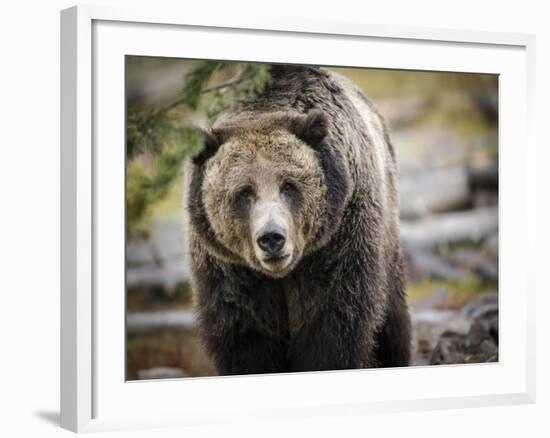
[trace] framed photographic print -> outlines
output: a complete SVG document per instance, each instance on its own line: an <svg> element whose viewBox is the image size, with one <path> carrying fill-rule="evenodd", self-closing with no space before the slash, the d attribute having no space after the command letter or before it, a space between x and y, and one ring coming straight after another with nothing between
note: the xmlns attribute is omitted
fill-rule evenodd
<svg viewBox="0 0 550 438"><path fill-rule="evenodd" d="M521 35L270 19L233 21L220 18L78 6L62 11L62 326L62 426L76 432L216 423L252 418L266 419L534 402L534 315L529 258L535 227L528 210L534 208L533 143L531 136L533 36Z"/></svg>

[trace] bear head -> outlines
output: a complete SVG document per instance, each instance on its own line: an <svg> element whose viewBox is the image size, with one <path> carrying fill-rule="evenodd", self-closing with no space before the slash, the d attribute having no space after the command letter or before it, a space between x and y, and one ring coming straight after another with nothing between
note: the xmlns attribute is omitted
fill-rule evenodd
<svg viewBox="0 0 550 438"><path fill-rule="evenodd" d="M327 172L323 148L327 148L328 119L321 110L312 110L307 114L272 113L264 114L251 114L247 117L227 121L216 128L204 133L205 146L201 154L194 159L194 164L200 169L202 180L200 197L206 219L219 245L223 247L226 261L245 265L272 278L281 278L291 272L305 255L320 247L328 217L337 213L333 200L335 188L327 186L327 177L334 179L334 171ZM336 187L337 191L345 191L346 187Z"/></svg>

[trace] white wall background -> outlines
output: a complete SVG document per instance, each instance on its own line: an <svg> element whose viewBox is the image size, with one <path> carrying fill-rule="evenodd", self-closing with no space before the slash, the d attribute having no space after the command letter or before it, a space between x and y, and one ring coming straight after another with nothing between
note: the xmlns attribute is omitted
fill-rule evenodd
<svg viewBox="0 0 550 438"><path fill-rule="evenodd" d="M72 0L28 1L4 3L0 15L0 226L0 435L10 437L36 437L67 436L71 433L58 429L59 405L59 47L59 10L73 5ZM305 436L390 436L453 437L550 436L548 417L550 410L549 358L550 304L547 282L544 278L550 245L548 227L550 220L548 204L550 141L546 127L549 119L550 35L546 2L533 0L515 2L467 0L453 1L406 0L398 1L339 0L330 2L285 0L247 2L239 0L223 1L127 1L96 1L97 4L167 7L197 7L209 11L216 10L229 18L239 13L304 17L315 19L370 22L374 23L533 33L537 35L537 83L538 201L539 245L537 249L538 377L538 400L536 405L339 418L319 419L272 425L260 434L255 424L226 428L223 432L213 428L111 433L105 436L247 436L284 437Z"/></svg>

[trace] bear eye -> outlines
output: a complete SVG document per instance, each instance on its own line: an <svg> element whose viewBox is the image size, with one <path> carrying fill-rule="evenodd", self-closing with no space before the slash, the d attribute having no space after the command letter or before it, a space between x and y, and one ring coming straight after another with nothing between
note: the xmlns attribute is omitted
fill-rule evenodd
<svg viewBox="0 0 550 438"><path fill-rule="evenodd" d="M298 190L296 186L293 182L287 181L281 185L280 192L286 195L290 195L295 194Z"/></svg>
<svg viewBox="0 0 550 438"><path fill-rule="evenodd" d="M254 199L255 194L254 193L253 189L249 186L245 186L237 191L235 195L235 201L240 204L241 203L248 202Z"/></svg>

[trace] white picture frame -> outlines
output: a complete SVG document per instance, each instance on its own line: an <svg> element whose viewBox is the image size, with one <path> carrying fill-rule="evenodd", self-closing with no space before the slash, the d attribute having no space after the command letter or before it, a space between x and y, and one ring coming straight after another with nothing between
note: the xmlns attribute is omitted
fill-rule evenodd
<svg viewBox="0 0 550 438"><path fill-rule="evenodd" d="M426 409L529 403L535 400L534 293L532 269L523 255L531 251L535 241L535 217L527 213L535 208L534 142L532 131L534 83L534 36L528 35L386 26L359 23L313 22L289 18L285 20L244 16L238 20L151 9L138 11L104 7L79 6L62 11L61 16L61 319L61 426L76 432L233 422L252 417L257 420ZM124 382L124 335L124 223L124 85L123 65L126 54L354 66L495 73L500 75L500 261L500 363L488 364L256 376L187 379L140 382ZM192 38L193 45L182 44Z"/></svg>

